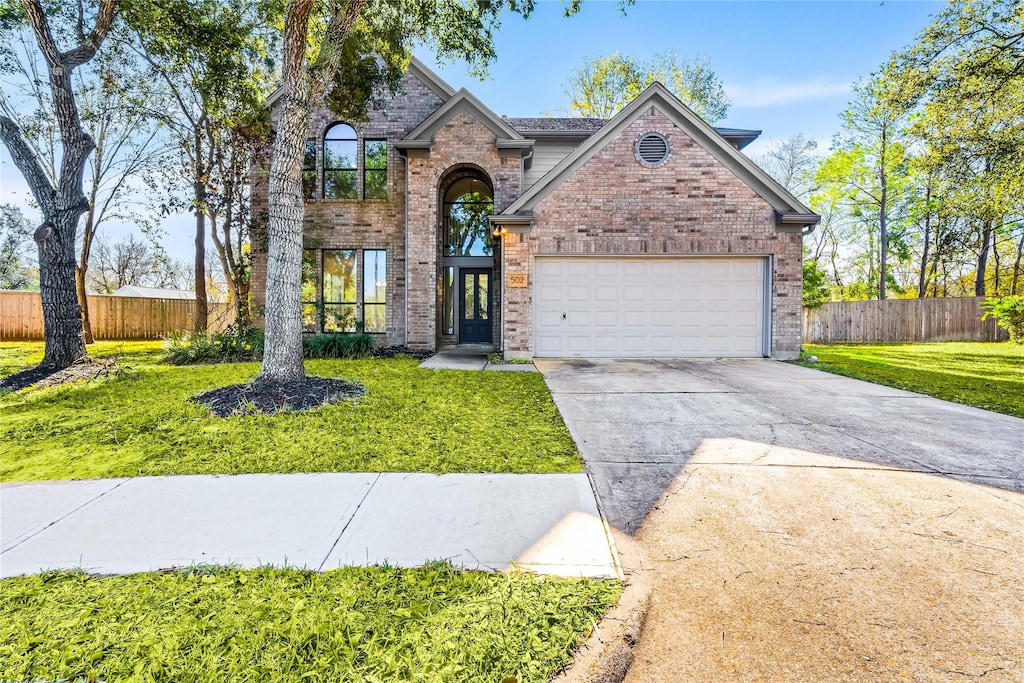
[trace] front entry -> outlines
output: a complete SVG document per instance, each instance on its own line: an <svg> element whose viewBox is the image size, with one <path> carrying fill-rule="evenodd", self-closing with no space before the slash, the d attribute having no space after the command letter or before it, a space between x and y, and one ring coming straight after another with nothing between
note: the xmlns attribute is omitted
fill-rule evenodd
<svg viewBox="0 0 1024 683"><path fill-rule="evenodd" d="M459 278L459 342L464 344L471 343L487 344L492 342L493 334L491 285L493 280L493 269L489 268L458 268Z"/></svg>

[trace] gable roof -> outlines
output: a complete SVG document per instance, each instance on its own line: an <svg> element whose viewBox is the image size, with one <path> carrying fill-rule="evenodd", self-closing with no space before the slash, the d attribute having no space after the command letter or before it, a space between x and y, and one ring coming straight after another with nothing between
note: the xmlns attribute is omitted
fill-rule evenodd
<svg viewBox="0 0 1024 683"><path fill-rule="evenodd" d="M517 148L527 150L532 149L533 141L525 138L466 89L462 88L450 99L416 127L403 139L395 143L396 148L402 149L429 148L433 141L433 135L458 114L467 113L491 130L496 135L498 148Z"/></svg>
<svg viewBox="0 0 1024 683"><path fill-rule="evenodd" d="M424 63L412 55L407 71L421 81L443 101L448 101L455 93L454 89ZM283 94L285 89L282 83L267 97L266 106L272 109Z"/></svg>
<svg viewBox="0 0 1024 683"><path fill-rule="evenodd" d="M504 210L500 215L528 215L541 200L649 109L656 108L744 182L776 210L778 225L798 228L816 225L820 219L784 187L740 152L720 133L689 109L657 81L610 120Z"/></svg>
<svg viewBox="0 0 1024 683"><path fill-rule="evenodd" d="M544 117L502 117L515 130L527 136L588 137L601 128L607 123L608 119L578 117L566 118Z"/></svg>

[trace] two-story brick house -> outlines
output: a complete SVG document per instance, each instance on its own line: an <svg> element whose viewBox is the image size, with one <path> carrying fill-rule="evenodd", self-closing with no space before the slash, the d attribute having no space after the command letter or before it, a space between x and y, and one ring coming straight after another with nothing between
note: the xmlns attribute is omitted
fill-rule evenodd
<svg viewBox="0 0 1024 683"><path fill-rule="evenodd" d="M349 125L324 110L311 117L306 154L303 315L308 332L362 329L379 336L380 343L428 350L450 345L475 345L502 351L506 357L796 357L801 344L801 239L819 219L739 151L760 132L712 128L656 83L612 119L500 118L465 89L457 92L414 58L398 92L372 111L367 122ZM266 256L256 249L252 278L255 311L265 300Z"/></svg>

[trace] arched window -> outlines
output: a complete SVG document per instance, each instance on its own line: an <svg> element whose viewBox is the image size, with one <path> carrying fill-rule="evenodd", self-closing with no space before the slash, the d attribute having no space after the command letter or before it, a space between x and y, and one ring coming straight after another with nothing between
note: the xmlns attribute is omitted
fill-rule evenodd
<svg viewBox="0 0 1024 683"><path fill-rule="evenodd" d="M357 184L357 150L356 133L352 127L343 123L336 123L329 127L324 134L323 149L323 198L328 199L358 199Z"/></svg>
<svg viewBox="0 0 1024 683"><path fill-rule="evenodd" d="M456 180L444 194L444 256L491 256L493 252L488 216L493 212L493 203L490 188L479 179L469 177Z"/></svg>

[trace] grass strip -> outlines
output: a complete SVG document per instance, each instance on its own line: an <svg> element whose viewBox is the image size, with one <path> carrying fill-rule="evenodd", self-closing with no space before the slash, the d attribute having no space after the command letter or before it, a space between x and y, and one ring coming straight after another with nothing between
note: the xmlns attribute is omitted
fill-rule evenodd
<svg viewBox="0 0 1024 683"><path fill-rule="evenodd" d="M807 366L834 373L898 388L1005 414L1024 417L1024 345L1008 343L947 342L943 343L890 344L805 345L805 353L818 356L819 363Z"/></svg>
<svg viewBox="0 0 1024 683"><path fill-rule="evenodd" d="M464 572L441 563L420 569L348 568L321 573L292 569L211 569L102 578L72 573L51 573L0 581L0 680L73 680L206 682L405 681L515 681L543 683L565 663L593 625L617 599L622 587L617 582Z"/></svg>

